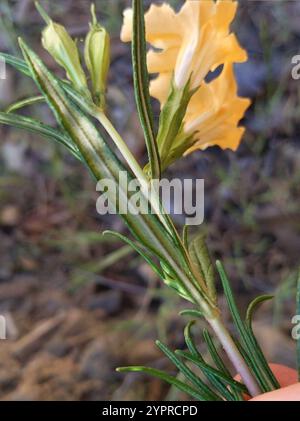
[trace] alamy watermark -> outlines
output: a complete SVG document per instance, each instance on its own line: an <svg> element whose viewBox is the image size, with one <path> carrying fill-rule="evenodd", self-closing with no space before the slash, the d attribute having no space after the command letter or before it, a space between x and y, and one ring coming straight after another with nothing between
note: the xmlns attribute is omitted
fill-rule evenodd
<svg viewBox="0 0 300 421"><path fill-rule="evenodd" d="M294 80L299 80L300 78L300 54L293 56L291 60L291 64L293 65L291 72L291 75Z"/></svg>
<svg viewBox="0 0 300 421"><path fill-rule="evenodd" d="M6 78L6 63L4 58L2 57L0 57L0 80L5 80Z"/></svg>
<svg viewBox="0 0 300 421"><path fill-rule="evenodd" d="M295 325L292 330L292 338L296 340L299 340L300 338L300 314L293 316L293 317L291 321L292 324Z"/></svg>
<svg viewBox="0 0 300 421"><path fill-rule="evenodd" d="M155 214L160 213L157 198L159 196L165 212L169 214L180 215L185 216L185 221L186 225L198 225L202 223L204 219L204 179L186 179L182 180L177 178L170 180L166 179L156 180L151 180L143 189L137 179L128 180L128 175L126 171L120 171L117 183L110 179L102 179L97 184L96 190L101 193L96 204L97 212L102 215L109 214L119 214L123 215L129 213L133 215L144 214Z"/></svg>
<svg viewBox="0 0 300 421"><path fill-rule="evenodd" d="M7 338L6 325L6 320L5 316L1 315L0 316L0 340L5 340Z"/></svg>

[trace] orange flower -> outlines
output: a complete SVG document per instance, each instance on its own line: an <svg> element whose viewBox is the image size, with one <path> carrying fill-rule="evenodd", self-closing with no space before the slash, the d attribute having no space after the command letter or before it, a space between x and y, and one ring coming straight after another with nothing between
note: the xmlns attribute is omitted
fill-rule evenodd
<svg viewBox="0 0 300 421"><path fill-rule="evenodd" d="M165 3L161 5L152 5L145 15L146 33L146 39L152 47L161 51L150 50L147 57L149 73L159 73L158 77L151 83L150 89L151 95L159 100L163 106L167 98L172 78L174 73L175 84L180 88L184 86L192 74L192 81L191 87L196 88L200 85L209 71L214 69L224 62L241 62L247 60L247 54L239 45L235 35L231 33L229 27L236 13L237 1L226 0L215 2L211 0L187 0L178 13ZM124 13L124 22L121 33L122 41L127 42L131 40L132 34L132 9L126 9Z"/></svg>
<svg viewBox="0 0 300 421"><path fill-rule="evenodd" d="M183 155L189 154L197 149L203 149L213 145L218 145L222 148L237 149L244 131L238 124L250 104L248 99L238 97L236 83L233 68L233 63L247 61L247 53L239 44L235 35L230 32L230 26L236 14L237 2L232 0L187 0L178 13L165 3L159 6L153 4L145 15L146 37L147 42L152 46L147 55L148 73L159 75L150 83L150 94L159 100L162 108L168 100L172 86L178 91L182 91L190 79L190 89L196 90L188 104L181 131L170 146L164 147L164 138L159 145L163 168ZM124 13L124 22L121 33L121 39L125 42L130 41L132 36L132 9L127 9ZM224 66L221 74L210 83L206 83L205 79L209 72L215 70L220 64Z"/></svg>

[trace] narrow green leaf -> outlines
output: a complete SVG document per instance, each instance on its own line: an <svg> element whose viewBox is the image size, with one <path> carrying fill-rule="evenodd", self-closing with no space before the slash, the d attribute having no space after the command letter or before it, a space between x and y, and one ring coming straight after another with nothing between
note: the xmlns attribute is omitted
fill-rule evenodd
<svg viewBox="0 0 300 421"><path fill-rule="evenodd" d="M208 371L203 369L198 366L211 384L216 388L226 400L234 400L235 396L228 389L227 384L224 385L221 380L213 375ZM192 321L185 327L184 334L186 343L190 353L195 359L200 362L206 364L204 359L198 350L193 338L191 330L193 325L194 325L194 321ZM229 376L230 378L230 373Z"/></svg>
<svg viewBox="0 0 300 421"><path fill-rule="evenodd" d="M153 116L151 106L149 90L149 78L146 59L146 51L145 28L143 0L132 0L133 16L133 28L132 51L133 73L135 93L136 102L139 115L145 138L147 148L152 179L160 179L161 170L160 159L158 148L156 141L154 130Z"/></svg>
<svg viewBox="0 0 300 421"><path fill-rule="evenodd" d="M205 399L202 394L192 387L179 380L175 377L171 376L164 372L156 369L142 366L132 366L130 367L125 367L117 368L117 372L141 372L158 378L166 382L175 387L183 392L200 401L206 401L209 399Z"/></svg>
<svg viewBox="0 0 300 421"><path fill-rule="evenodd" d="M247 309L246 318L246 322L251 328L252 324L252 321L254 313L260 304L261 304L274 298L274 296L272 295L263 295L255 298L249 305Z"/></svg>
<svg viewBox="0 0 300 421"><path fill-rule="evenodd" d="M56 79L52 74L48 69L48 73L54 78L59 85L68 95L72 100L81 110L90 115L94 116L96 113L95 105L91 101L84 97L75 89L71 86L70 82L64 80ZM28 65L25 60L16 57L9 54L4 53L0 52L0 56L4 59L6 63L10 65L20 72L29 77L34 79L33 75Z"/></svg>
<svg viewBox="0 0 300 421"><path fill-rule="evenodd" d="M245 389L244 385L236 381L231 377L225 376L223 373L204 362L204 360L200 360L200 359L187 352L179 350L178 351L177 349L176 354L186 359L194 364L200 368L204 373L208 374L214 378L220 380L228 386L231 386L236 388L240 390L240 391L244 391Z"/></svg>
<svg viewBox="0 0 300 421"><path fill-rule="evenodd" d="M253 359L246 350L238 340L234 338L234 341L239 351L246 363L251 369L261 388L263 389L263 386L259 380L259 379L261 375L259 368L254 362L253 364ZM250 397L250 392L249 395Z"/></svg>
<svg viewBox="0 0 300 421"><path fill-rule="evenodd" d="M267 380L263 371L259 360L257 357L254 344L249 336L244 323L240 315L233 295L227 275L223 266L221 262L217 260L216 264L222 283L226 299L234 322L242 341L242 345L244 346L244 350L251 355L247 360L255 375L257 381L261 388L263 392L267 392L271 390Z"/></svg>
<svg viewBox="0 0 300 421"><path fill-rule="evenodd" d="M195 304L195 302L190 296L176 275L173 270L171 265L168 263L161 261L160 264L164 274L163 279L166 285L175 290L177 293L179 295L185 299Z"/></svg>
<svg viewBox="0 0 300 421"><path fill-rule="evenodd" d="M188 316L194 318L201 318L201 320L204 316L204 315L201 311L197 310L190 309L186 309L179 312L180 317L181 316Z"/></svg>
<svg viewBox="0 0 300 421"><path fill-rule="evenodd" d="M36 97L27 98L23 100L18 101L15 103L10 105L6 110L7 113L11 113L16 111L27 106L33 105L39 103L44 102L45 100L43 96L34 96Z"/></svg>
<svg viewBox="0 0 300 421"><path fill-rule="evenodd" d="M123 235L119 233L114 231L107 230L103 232L103 235L109 235L113 236L130 245L138 254L142 256L142 257L150 266L157 275L162 279L164 279L164 274L158 266L154 264L152 258L146 252L142 250L143 249L131 240Z"/></svg>
<svg viewBox="0 0 300 421"><path fill-rule="evenodd" d="M204 329L203 332L203 336L207 346L210 354L217 368L222 372L229 377L231 376L230 372L229 371L224 363L222 359L219 355L213 341L211 336L207 330L208 329Z"/></svg>
<svg viewBox="0 0 300 421"><path fill-rule="evenodd" d="M170 273L169 268L167 271L167 266L161 261L161 266L162 270L156 265L154 263L152 257L145 252L142 248L132 241L123 235L117 232L107 230L102 235L108 235L106 234L112 235L116 237L130 245L133 249L139 253L150 266L153 270L159 277L161 279L165 282L167 286L174 289L177 293L185 299L190 301L190 298L185 292L180 283L170 276L168 276L167 272Z"/></svg>
<svg viewBox="0 0 300 421"><path fill-rule="evenodd" d="M182 234L182 238L184 246L188 251L188 235L189 225L184 225Z"/></svg>
<svg viewBox="0 0 300 421"><path fill-rule="evenodd" d="M214 266L212 262L210 254L203 234L199 234L193 239L189 245L189 252L192 262L200 273L205 281L208 291L210 298L216 305L217 301L217 294L215 284L215 273Z"/></svg>
<svg viewBox="0 0 300 421"><path fill-rule="evenodd" d="M260 348L251 331L252 330L247 329L246 325L241 318L233 295L227 275L221 262L217 260L216 264L223 286L224 291L228 305L236 327L237 328L242 341L243 349L248 353L250 357L248 361L263 392L271 391L277 388L274 383L274 376L270 369Z"/></svg>
<svg viewBox="0 0 300 421"><path fill-rule="evenodd" d="M71 279L72 287L71 285L72 293L79 289L83 286L88 284L94 282L94 275L98 276L107 269L113 266L129 255L133 253L132 247L126 245L119 248L106 255L102 256L101 260L90 261L84 264L82 264L71 272Z"/></svg>
<svg viewBox="0 0 300 421"><path fill-rule="evenodd" d="M264 370L269 380L274 388L280 388L280 385L274 374L271 369L257 341L253 331L252 325L252 321L254 313L258 306L265 302L274 298L274 296L270 295L262 295L254 299L249 305L247 309L246 316L246 329L256 351L256 353L260 361L260 363Z"/></svg>
<svg viewBox="0 0 300 421"><path fill-rule="evenodd" d="M204 368L201 363L202 361L198 359L197 358L198 363L196 364L193 359L193 358L190 354L180 351L176 351L176 354L181 356L181 357L186 359L186 360L195 364L202 372L212 386L220 395L225 401L233 401L235 400L234 396L231 392L227 385L223 383L220 379L216 377L209 371Z"/></svg>
<svg viewBox="0 0 300 421"><path fill-rule="evenodd" d="M200 393L205 397L205 400L217 401L222 400L216 393L212 390L196 375L192 372L186 364L179 360L175 353L169 349L166 345L162 344L159 340L155 342L160 349L170 360L176 367L192 384L198 388Z"/></svg>
<svg viewBox="0 0 300 421"><path fill-rule="evenodd" d="M23 60L12 55L6 53L0 52L0 57L4 59L6 64L8 64L15 68L15 69L19 71L27 76L31 77L31 73L29 68L26 62Z"/></svg>
<svg viewBox="0 0 300 421"><path fill-rule="evenodd" d="M259 344L258 343L253 331L251 325L246 325L246 328L247 332L252 344L252 346L259 361L263 371L268 381L272 386L272 389L278 389L281 387L277 379L271 369Z"/></svg>
<svg viewBox="0 0 300 421"><path fill-rule="evenodd" d="M202 359L202 357L197 348L195 344L194 340L192 336L191 330L195 323L195 321L190 321L186 326L184 330L184 335L186 344L190 352L193 356L198 357L201 359Z"/></svg>
<svg viewBox="0 0 300 421"><path fill-rule="evenodd" d="M9 114L0 112L0 124L8 125L14 127L26 130L37 134L47 138L55 141L65 146L77 159L82 160L81 154L80 153L76 146L73 145L71 139L60 131L31 118L13 114Z"/></svg>

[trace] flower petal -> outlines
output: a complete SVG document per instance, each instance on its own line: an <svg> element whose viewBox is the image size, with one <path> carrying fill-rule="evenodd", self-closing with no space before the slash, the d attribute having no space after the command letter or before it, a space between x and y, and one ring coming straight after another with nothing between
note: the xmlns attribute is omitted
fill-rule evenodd
<svg viewBox="0 0 300 421"><path fill-rule="evenodd" d="M121 31L121 36L120 34L121 41L125 42L129 42L132 40L132 36L133 16L133 10L129 8L128 8L124 10L123 15L123 25Z"/></svg>
<svg viewBox="0 0 300 421"><path fill-rule="evenodd" d="M164 104L168 97L171 87L172 73L161 73L158 77L150 82L150 95L159 100L161 104L161 106Z"/></svg>
<svg viewBox="0 0 300 421"><path fill-rule="evenodd" d="M246 129L242 127L237 127L230 130L228 130L222 133L220 129L218 135L213 136L204 143L200 140L199 140L190 148L185 152L185 156L197 150L204 150L211 146L218 146L224 149L230 149L234 151L238 148L242 137Z"/></svg>
<svg viewBox="0 0 300 421"><path fill-rule="evenodd" d="M229 27L233 20L235 16L238 4L238 2L237 1L227 0L219 0L216 4L216 11L215 22L217 27L227 33L229 32Z"/></svg>
<svg viewBox="0 0 300 421"><path fill-rule="evenodd" d="M147 60L148 72L153 73L172 72L175 66L177 58L177 48L170 48L163 51L157 52L153 50L150 50L147 55Z"/></svg>
<svg viewBox="0 0 300 421"><path fill-rule="evenodd" d="M172 7L165 3L161 5L151 5L150 9L145 15L146 35L146 39L150 44L156 48L164 49L180 45L182 37L179 25L178 27L178 17Z"/></svg>
<svg viewBox="0 0 300 421"><path fill-rule="evenodd" d="M203 149L213 145L218 145L223 148L229 148L235 150L239 143L243 132L242 128L237 127L246 110L250 104L250 100L245 98L241 98L237 96L237 86L232 64L226 64L222 72L218 77L208 84L203 83L190 102L185 119L184 129L186 133L196 132L194 145L185 153L189 153L197 149Z"/></svg>

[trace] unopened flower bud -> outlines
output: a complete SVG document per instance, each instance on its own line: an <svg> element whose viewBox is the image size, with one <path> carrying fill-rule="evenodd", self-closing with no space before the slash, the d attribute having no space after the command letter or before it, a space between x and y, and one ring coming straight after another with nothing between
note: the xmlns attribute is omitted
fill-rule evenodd
<svg viewBox="0 0 300 421"><path fill-rule="evenodd" d="M86 38L85 45L85 59L86 65L90 73L94 97L96 104L103 108L105 105L105 96L107 77L110 64L110 38L105 28L98 23L96 18L94 5L93 4L91 9L92 13L92 22L90 25L90 30Z"/></svg>
<svg viewBox="0 0 300 421"><path fill-rule="evenodd" d="M55 23L51 20L50 20L42 35L42 42L43 46L51 55L57 63L65 69L68 78L72 83L76 89L82 92L87 92L87 83L85 75L81 65L77 46L75 41L70 36L66 30L62 25Z"/></svg>

